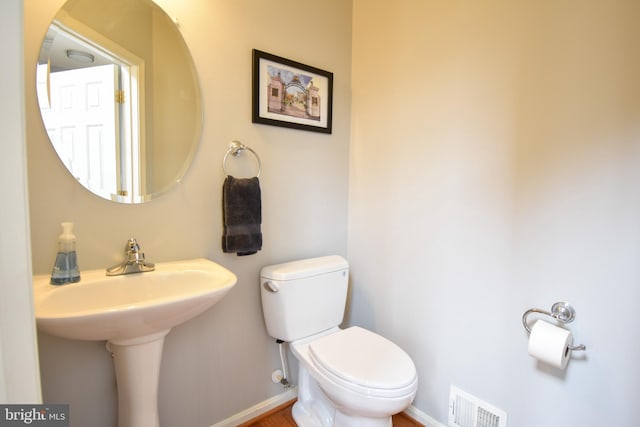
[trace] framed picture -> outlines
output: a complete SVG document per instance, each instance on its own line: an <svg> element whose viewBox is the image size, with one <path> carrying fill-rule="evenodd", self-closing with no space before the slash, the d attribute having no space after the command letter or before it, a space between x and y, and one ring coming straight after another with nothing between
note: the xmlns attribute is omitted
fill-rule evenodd
<svg viewBox="0 0 640 427"><path fill-rule="evenodd" d="M254 49L253 54L253 85L252 122L257 123L325 133L331 134L332 130L332 108L333 74L323 70Z"/></svg>

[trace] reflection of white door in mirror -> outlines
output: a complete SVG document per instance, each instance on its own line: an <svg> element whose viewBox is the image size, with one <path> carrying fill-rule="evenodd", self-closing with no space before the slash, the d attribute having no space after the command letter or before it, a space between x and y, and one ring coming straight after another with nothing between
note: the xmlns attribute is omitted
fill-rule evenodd
<svg viewBox="0 0 640 427"><path fill-rule="evenodd" d="M141 89L139 85L145 83L139 72L145 67L142 59L88 28L78 21L63 13L65 23L56 22L51 25L47 34L49 40L48 49L59 52L52 55L47 62L38 65L38 95L44 123L53 146L65 166L76 180L96 195L108 199L128 203L141 200L145 184L143 175L145 168L139 163L145 146L140 131L145 126L141 118L145 107L140 98Z"/></svg>
<svg viewBox="0 0 640 427"><path fill-rule="evenodd" d="M49 79L50 107L41 111L45 126L55 149L66 167L79 182L96 194L109 199L118 192L116 155L119 151L117 126L118 118L118 107L115 95L117 87L117 67L113 64L51 73Z"/></svg>

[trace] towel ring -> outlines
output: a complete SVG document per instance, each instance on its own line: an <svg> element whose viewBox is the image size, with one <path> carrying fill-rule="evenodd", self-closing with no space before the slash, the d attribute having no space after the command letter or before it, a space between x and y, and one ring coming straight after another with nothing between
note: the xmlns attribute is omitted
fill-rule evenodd
<svg viewBox="0 0 640 427"><path fill-rule="evenodd" d="M223 161L223 170L226 176L229 176L226 166L227 159L228 159L230 154L237 157L245 150L247 150L253 154L257 162L258 170L256 177L259 177L261 172L261 162L259 157L254 150L238 141L234 140L229 144L227 151L224 156Z"/></svg>

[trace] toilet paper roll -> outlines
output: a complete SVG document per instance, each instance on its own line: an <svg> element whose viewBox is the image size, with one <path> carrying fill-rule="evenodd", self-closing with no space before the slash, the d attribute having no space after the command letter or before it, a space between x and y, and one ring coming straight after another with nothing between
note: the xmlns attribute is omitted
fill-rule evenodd
<svg viewBox="0 0 640 427"><path fill-rule="evenodd" d="M528 347L528 351L531 356L541 361L557 368L564 369L568 362L571 351L568 347L572 345L573 340L571 331L551 324L541 320L537 320L531 329Z"/></svg>

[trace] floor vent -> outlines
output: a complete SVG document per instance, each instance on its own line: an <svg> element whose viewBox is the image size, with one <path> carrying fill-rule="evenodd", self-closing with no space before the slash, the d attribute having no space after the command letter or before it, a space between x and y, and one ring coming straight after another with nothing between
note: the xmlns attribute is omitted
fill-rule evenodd
<svg viewBox="0 0 640 427"><path fill-rule="evenodd" d="M454 386L451 386L449 405L448 427L507 427L507 417L505 412L461 390Z"/></svg>

